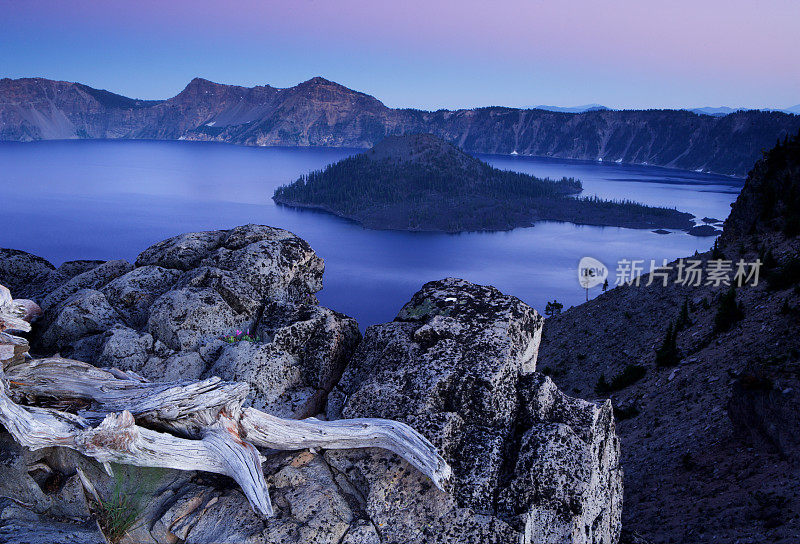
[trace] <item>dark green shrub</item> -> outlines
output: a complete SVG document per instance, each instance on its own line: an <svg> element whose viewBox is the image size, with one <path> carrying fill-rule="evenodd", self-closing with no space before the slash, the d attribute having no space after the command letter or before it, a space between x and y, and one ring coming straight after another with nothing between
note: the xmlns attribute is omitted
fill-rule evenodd
<svg viewBox="0 0 800 544"><path fill-rule="evenodd" d="M664 367L669 367L677 365L680 360L680 355L677 346L677 327L674 327L671 322L668 326L665 337L661 347L656 350L656 356L655 361L657 366Z"/></svg>
<svg viewBox="0 0 800 544"><path fill-rule="evenodd" d="M547 302L545 312L546 315L551 316L559 315L563 308L563 304L558 302L556 299L551 302Z"/></svg>
<svg viewBox="0 0 800 544"><path fill-rule="evenodd" d="M676 330L682 330L691 325L691 321L689 315L689 311L688 298L684 298L684 301L680 313L676 322Z"/></svg>
<svg viewBox="0 0 800 544"><path fill-rule="evenodd" d="M724 260L725 256L720 247L719 248L718 240L715 240L712 250L711 260Z"/></svg>
<svg viewBox="0 0 800 544"><path fill-rule="evenodd" d="M604 373L601 374L595 386L595 392L600 394L605 393L611 391L611 386L607 381Z"/></svg>
<svg viewBox="0 0 800 544"><path fill-rule="evenodd" d="M730 330L734 324L744 317L744 313L741 304L737 303L735 290L732 285L729 290L721 297L715 320L715 332L724 332Z"/></svg>

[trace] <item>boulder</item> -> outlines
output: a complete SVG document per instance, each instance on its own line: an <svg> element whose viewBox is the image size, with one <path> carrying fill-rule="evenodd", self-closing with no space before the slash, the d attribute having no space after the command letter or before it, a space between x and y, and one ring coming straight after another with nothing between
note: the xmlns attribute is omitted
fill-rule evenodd
<svg viewBox="0 0 800 544"><path fill-rule="evenodd" d="M187 289L178 289L167 292L156 300L150 308L147 329L153 338L162 342L171 349L178 351L195 350L201 341L227 333L240 326L248 316L240 316L229 306L218 292L210 289L193 290Z"/></svg>
<svg viewBox="0 0 800 544"><path fill-rule="evenodd" d="M610 402L600 405L563 395L548 378L534 371L543 318L527 305L490 287L477 286L461 280L449 279L426 284L390 323L370 327L345 373L329 397L328 417L391 417L409 423L431 439L454 467L452 501L423 482L415 482L415 473L393 456L376 453L368 460L349 452L327 452L326 457L358 487L366 500L371 520L386 519L381 535L384 541L409 542L408 534L430 534L429 542L540 542L613 543L619 539L623 476L619 468L619 449Z"/></svg>
<svg viewBox="0 0 800 544"><path fill-rule="evenodd" d="M41 335L41 342L46 348L55 350L68 351L74 350L78 342L88 337L102 333L120 322L121 318L108 302L102 293L93 289L81 289L70 296L60 304L60 311L52 318L50 323Z"/></svg>
<svg viewBox="0 0 800 544"><path fill-rule="evenodd" d="M42 309L46 312L51 309L54 309L75 293L83 289L100 289L112 280L130 271L132 267L127 261L121 260L114 260L105 262L95 267L89 269L71 278L63 284L43 298L41 305Z"/></svg>
<svg viewBox="0 0 800 544"><path fill-rule="evenodd" d="M148 360L153 349L153 337L149 334L139 332L123 325L118 324L107 332L97 361L101 366L114 367L124 370L131 370L138 373Z"/></svg>
<svg viewBox="0 0 800 544"><path fill-rule="evenodd" d="M456 494L466 505L487 511L492 509L493 491L498 487L506 442L517 417L520 401L517 386L521 375L534 370L543 319L537 312L514 297L504 295L494 288L475 285L462 280L450 279L426 284L402 309L394 322L371 327L331 397L328 414L331 419L346 417L394 417L418 429L454 460L453 466L457 476Z"/></svg>
<svg viewBox="0 0 800 544"><path fill-rule="evenodd" d="M224 231L214 231L210 232L199 232L182 234L155 244L138 255L135 265L139 267L150 265L155 265L165 268L187 271L198 266L203 259L211 252L220 247L221 242L225 235Z"/></svg>
<svg viewBox="0 0 800 544"><path fill-rule="evenodd" d="M12 291L17 298L31 298L33 294L31 287L45 281L50 274L56 269L50 262L38 256L19 250L0 248L0 285L4 285Z"/></svg>
<svg viewBox="0 0 800 544"><path fill-rule="evenodd" d="M242 493L211 481L177 486L154 499L152 532L140 541L232 542L296 542L369 544L390 543L552 543L611 544L619 541L622 473L619 469L619 449L610 402L596 404L564 395L549 378L534 371L542 318L529 306L492 288L452 279L427 284L403 309L394 322L371 327L328 399L327 416L394 417L415 425L442 450L455 471L449 492L439 491L430 480L396 456L379 449L312 451L271 455L264 466L276 515L263 522L251 516ZM284 388L286 377L271 373L270 362L282 357L276 352L261 353L265 346L239 343L226 346L219 361L231 359L224 368L247 368L250 360L272 377L274 390ZM279 340L289 327L315 322L282 310L280 304L265 308L277 330L260 330L272 339L269 350L291 347L294 336Z"/></svg>
<svg viewBox="0 0 800 544"><path fill-rule="evenodd" d="M4 251L1 272L19 285L33 278L39 283L29 290L38 294L45 312L32 336L35 351L44 354L59 353L95 364L134 371L151 380L196 380L214 375L248 382L252 388L254 405L280 415L296 417L315 415L324 409L327 395L337 381L361 336L355 320L319 306L314 294L321 289L324 264L305 241L286 231L268 226L247 225L229 230L183 234L153 245L138 256L135 267L124 261L70 261L56 269L41 258L22 252ZM238 331L249 332L253 341L222 342Z"/></svg>
<svg viewBox="0 0 800 544"><path fill-rule="evenodd" d="M227 380L248 382L251 386L252 406L283 417L306 417L318 414L323 409L326 396L342 374L347 358L355 348L360 336L356 321L328 309L310 305L299 306L282 302L275 302L267 305L255 335L261 342L241 341L225 345L208 375L215 375Z"/></svg>
<svg viewBox="0 0 800 544"><path fill-rule="evenodd" d="M498 510L505 512L513 512L523 517L526 542L556 542L568 537L567 542L615 542L620 533L623 492L620 464L620 442L616 435L611 402L607 401L600 405L567 396L559 390L549 377L536 373L522 378L519 389L523 401L519 420L521 435L516 435L518 452L508 483L498 494Z"/></svg>
<svg viewBox="0 0 800 544"><path fill-rule="evenodd" d="M155 266L144 266L135 269L115 279L103 287L101 290L120 315L135 328L141 328L146 324L150 307L160 295L169 290L171 286L175 283L181 274L177 271Z"/></svg>
<svg viewBox="0 0 800 544"><path fill-rule="evenodd" d="M152 380L157 381L170 381L174 382L187 381L198 381L205 373L207 364L197 352L190 351L177 353L163 359L154 356L149 359L138 372Z"/></svg>
<svg viewBox="0 0 800 544"><path fill-rule="evenodd" d="M245 225L231 230L183 234L159 243L144 251L136 260L136 266L154 265L186 271L203 266L215 268L231 272L251 285L262 298L281 300L303 301L321 289L324 263L313 251L308 243L285 230L261 225Z"/></svg>

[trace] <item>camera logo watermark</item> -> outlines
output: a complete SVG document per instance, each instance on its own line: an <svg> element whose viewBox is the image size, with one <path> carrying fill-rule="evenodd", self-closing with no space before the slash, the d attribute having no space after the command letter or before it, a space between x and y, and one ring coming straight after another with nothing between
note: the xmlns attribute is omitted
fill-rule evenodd
<svg viewBox="0 0 800 544"><path fill-rule="evenodd" d="M600 261L591 257L582 257L579 263L578 270L578 277L581 287L588 289L603 284L608 277L609 273L608 268Z"/></svg>

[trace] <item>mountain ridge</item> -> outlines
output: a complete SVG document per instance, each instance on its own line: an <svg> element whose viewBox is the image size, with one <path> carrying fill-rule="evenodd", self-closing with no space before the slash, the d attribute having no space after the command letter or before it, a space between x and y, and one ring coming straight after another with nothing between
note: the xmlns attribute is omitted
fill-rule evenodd
<svg viewBox="0 0 800 544"><path fill-rule="evenodd" d="M377 98L317 76L292 87L278 88L267 85L247 87L217 83L196 77L176 96L163 100L139 100L76 83L36 78L0 79L0 140L15 141L80 138L106 138L216 141L253 146L320 146L369 148L387 136L429 132L471 153L512 154L663 166L743 177L764 149L779 139L800 129L800 117L784 113L748 110L717 117L680 110L591 110L578 113L494 106L469 109L431 111L389 108Z"/></svg>

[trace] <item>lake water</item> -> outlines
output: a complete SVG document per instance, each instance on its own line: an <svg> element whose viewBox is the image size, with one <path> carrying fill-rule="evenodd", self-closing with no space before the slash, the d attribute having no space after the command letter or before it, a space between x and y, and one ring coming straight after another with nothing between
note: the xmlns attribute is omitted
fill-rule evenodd
<svg viewBox="0 0 800 544"><path fill-rule="evenodd" d="M679 231L662 236L647 230L578 226L567 223L544 223L507 232L444 234L368 230L328 214L277 207L270 199L275 187L360 150L319 148L255 148L212 143L133 141L52 141L29 143L0 142L0 214L3 218L0 246L20 249L45 257L56 265L70 259L134 259L139 252L158 241L183 232L228 228L251 222L285 228L306 239L326 262L325 285L319 297L323 304L355 317L362 326L388 321L424 282L450 276L495 286L543 311L546 301L556 299L568 306L582 302L586 295L577 282L577 262L585 255L602 260L613 272L619 259L672 259L708 249L714 239L693 237ZM724 219L743 184L739 179L659 168L513 156L480 156L497 167L552 177L576 177L582 180L586 193L609 198L627 198L648 204L674 206L697 216Z"/></svg>

